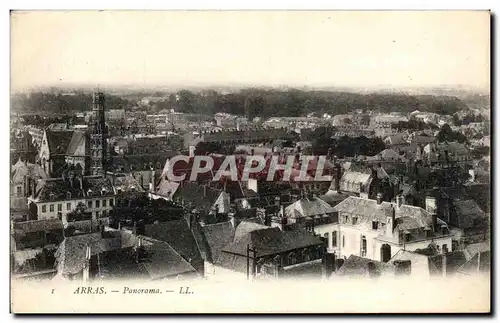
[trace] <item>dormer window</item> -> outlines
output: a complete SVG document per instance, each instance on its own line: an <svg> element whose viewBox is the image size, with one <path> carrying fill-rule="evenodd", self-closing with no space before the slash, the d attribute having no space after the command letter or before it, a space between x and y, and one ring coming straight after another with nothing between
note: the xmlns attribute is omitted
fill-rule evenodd
<svg viewBox="0 0 500 323"><path fill-rule="evenodd" d="M106 190L104 187L101 191L101 195L104 196L106 194Z"/></svg>
<svg viewBox="0 0 500 323"><path fill-rule="evenodd" d="M87 192L88 195L90 196L92 194L92 190L90 188Z"/></svg>
<svg viewBox="0 0 500 323"><path fill-rule="evenodd" d="M357 225L358 219L357 217L353 217L352 219L352 223L353 225Z"/></svg>
<svg viewBox="0 0 500 323"><path fill-rule="evenodd" d="M431 238L432 236L432 231L431 229L427 227L425 230L427 239L428 238Z"/></svg>
<svg viewBox="0 0 500 323"><path fill-rule="evenodd" d="M70 193L69 190L66 194L66 198L69 199L73 198L72 197L71 191Z"/></svg>
<svg viewBox="0 0 500 323"><path fill-rule="evenodd" d="M374 230L378 230L378 226L379 222L377 221L372 221L372 229Z"/></svg>
<svg viewBox="0 0 500 323"><path fill-rule="evenodd" d="M349 219L349 216L346 215L344 218L345 223L348 223Z"/></svg>
<svg viewBox="0 0 500 323"><path fill-rule="evenodd" d="M406 231L404 233L404 241L407 242L411 240L411 236L410 232Z"/></svg>
<svg viewBox="0 0 500 323"><path fill-rule="evenodd" d="M54 201L55 199L55 194L54 193L50 193L49 195L49 199L50 201Z"/></svg>

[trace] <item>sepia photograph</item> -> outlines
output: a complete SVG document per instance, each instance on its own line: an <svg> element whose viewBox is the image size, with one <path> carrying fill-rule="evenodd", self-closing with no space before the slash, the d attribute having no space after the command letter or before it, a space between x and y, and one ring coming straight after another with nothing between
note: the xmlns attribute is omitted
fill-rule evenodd
<svg viewBox="0 0 500 323"><path fill-rule="evenodd" d="M17 314L113 313L172 314L258 314L491 313L491 117L491 12L487 10L453 11L311 11L261 10L237 11L200 10L140 11L14 10L10 11L10 119L9 130L10 312Z"/></svg>

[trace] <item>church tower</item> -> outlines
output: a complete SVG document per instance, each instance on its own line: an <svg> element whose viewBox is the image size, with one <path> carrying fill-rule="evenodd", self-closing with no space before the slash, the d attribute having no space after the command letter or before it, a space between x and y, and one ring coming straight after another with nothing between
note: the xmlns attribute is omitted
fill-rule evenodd
<svg viewBox="0 0 500 323"><path fill-rule="evenodd" d="M108 136L107 129L105 122L104 99L104 94L99 92L93 94L92 103L92 115L89 126L90 136L90 152L91 158L90 171L91 175L105 175L107 158L106 159L107 147L107 140Z"/></svg>

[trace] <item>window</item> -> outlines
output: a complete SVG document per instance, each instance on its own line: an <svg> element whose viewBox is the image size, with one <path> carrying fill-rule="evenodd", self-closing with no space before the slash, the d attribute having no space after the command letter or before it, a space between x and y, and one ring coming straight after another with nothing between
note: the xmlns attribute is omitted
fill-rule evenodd
<svg viewBox="0 0 500 323"><path fill-rule="evenodd" d="M444 253L448 253L448 249L447 244L443 244L442 248L443 252Z"/></svg>
<svg viewBox="0 0 500 323"><path fill-rule="evenodd" d="M100 200L96 200L95 203L95 207L98 208L100 207Z"/></svg>
<svg viewBox="0 0 500 323"><path fill-rule="evenodd" d="M357 223L358 218L357 217L353 217L352 220L352 224L354 225L358 224Z"/></svg>
<svg viewBox="0 0 500 323"><path fill-rule="evenodd" d="M47 210L46 205L42 205L42 213L45 213Z"/></svg>
<svg viewBox="0 0 500 323"><path fill-rule="evenodd" d="M50 212L54 212L54 205L52 204L49 205L49 210Z"/></svg>
<svg viewBox="0 0 500 323"><path fill-rule="evenodd" d="M374 230L378 230L378 221L372 221L372 229Z"/></svg>
<svg viewBox="0 0 500 323"><path fill-rule="evenodd" d="M22 188L21 186L17 186L16 189L17 196L21 196L22 194Z"/></svg>
<svg viewBox="0 0 500 323"><path fill-rule="evenodd" d="M62 211L62 204L61 203L57 205L57 211L60 212Z"/></svg>
<svg viewBox="0 0 500 323"><path fill-rule="evenodd" d="M66 194L66 198L69 199L71 199L72 195L71 197L71 192L67 192Z"/></svg>
<svg viewBox="0 0 500 323"><path fill-rule="evenodd" d="M407 242L411 240L411 234L409 233L405 233L404 236L405 241Z"/></svg>
<svg viewBox="0 0 500 323"><path fill-rule="evenodd" d="M345 235L342 235L342 247L345 247Z"/></svg>
<svg viewBox="0 0 500 323"><path fill-rule="evenodd" d="M367 241L365 236L362 236L361 239L361 256L364 257L366 256L367 252Z"/></svg>
<svg viewBox="0 0 500 323"><path fill-rule="evenodd" d="M96 214L96 218L99 218L99 214L100 216L99 211L96 211L95 214Z"/></svg>
<svg viewBox="0 0 500 323"><path fill-rule="evenodd" d="M349 219L350 218L346 215L344 219L345 223L347 223Z"/></svg>
<svg viewBox="0 0 500 323"><path fill-rule="evenodd" d="M66 208L67 210L71 210L71 203L66 203Z"/></svg>
<svg viewBox="0 0 500 323"><path fill-rule="evenodd" d="M333 247L337 247L337 233L338 232L334 231L332 233L332 245Z"/></svg>
<svg viewBox="0 0 500 323"><path fill-rule="evenodd" d="M107 207L107 200L104 199L102 202L102 207Z"/></svg>
<svg viewBox="0 0 500 323"><path fill-rule="evenodd" d="M109 206L112 207L114 206L114 201L115 200L111 199L109 201Z"/></svg>
<svg viewBox="0 0 500 323"><path fill-rule="evenodd" d="M88 201L88 208L92 208L92 201Z"/></svg>

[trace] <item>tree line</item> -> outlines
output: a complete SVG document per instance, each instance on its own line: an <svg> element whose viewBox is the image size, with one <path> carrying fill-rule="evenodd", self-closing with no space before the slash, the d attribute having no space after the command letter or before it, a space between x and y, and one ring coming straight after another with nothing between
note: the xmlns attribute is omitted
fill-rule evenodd
<svg viewBox="0 0 500 323"><path fill-rule="evenodd" d="M374 93L366 94L336 91L309 91L294 89L289 90L263 89L250 88L231 93L222 93L212 90L195 92L186 90L182 90L175 93L164 94L162 99L150 104L150 109L157 112L166 109L174 109L179 112L212 115L218 112L222 112L245 116L251 119L255 117L288 116L295 117L313 113L320 115L327 113L332 115L348 113L357 110L374 110L382 112L399 112L408 113L417 110L451 115L466 107L464 103L455 96L413 95L394 93ZM16 95L12 99L12 111L28 112L45 111L52 113L68 113L89 110L91 102L91 94L77 93L70 95L36 92L29 94ZM107 109L121 108L128 109L136 105L136 101L113 95L106 94Z"/></svg>

